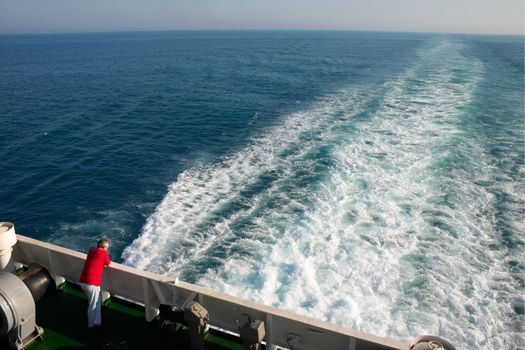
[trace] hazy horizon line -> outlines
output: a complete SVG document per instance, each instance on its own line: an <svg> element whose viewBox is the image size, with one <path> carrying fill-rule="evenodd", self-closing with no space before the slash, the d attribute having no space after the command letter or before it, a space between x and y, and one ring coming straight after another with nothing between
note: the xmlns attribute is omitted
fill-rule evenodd
<svg viewBox="0 0 525 350"><path fill-rule="evenodd" d="M446 32L424 31L391 30L369 29L330 29L326 28L314 29L301 28L297 29L285 28L228 28L221 29L215 28L179 29L133 29L111 30L72 31L60 31L38 32L0 32L0 36L37 35L81 34L90 34L131 33L176 32L278 32L360 32L383 33L416 34L467 35L507 36L525 36L525 32L519 33L504 33L482 32Z"/></svg>

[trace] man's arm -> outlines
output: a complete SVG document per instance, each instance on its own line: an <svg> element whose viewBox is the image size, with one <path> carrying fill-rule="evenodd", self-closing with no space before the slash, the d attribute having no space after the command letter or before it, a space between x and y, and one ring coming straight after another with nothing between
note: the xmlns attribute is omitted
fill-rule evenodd
<svg viewBox="0 0 525 350"><path fill-rule="evenodd" d="M109 256L106 251L105 262L105 266L109 266L111 261L110 261Z"/></svg>

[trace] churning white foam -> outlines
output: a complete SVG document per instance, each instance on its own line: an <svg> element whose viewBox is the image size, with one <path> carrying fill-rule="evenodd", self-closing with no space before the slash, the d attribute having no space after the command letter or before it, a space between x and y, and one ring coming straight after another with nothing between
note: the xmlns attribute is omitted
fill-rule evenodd
<svg viewBox="0 0 525 350"><path fill-rule="evenodd" d="M283 125L256 138L251 145L238 153L232 155L215 164L199 166L181 173L169 189L168 193L151 217L147 221L139 238L124 251L125 263L144 269L156 269L160 271L170 271L168 265L173 267L175 271L180 267L201 254L217 240L224 239L230 217L219 220L211 232L195 232L195 228L205 224L215 213L230 205L242 191L258 182L261 176L268 173L279 172L285 178L291 174L285 173L289 170L284 163L302 158L318 141L316 136L311 136L319 129L327 127L327 123L333 118L334 106L341 112L350 113L358 109L360 97L354 91L342 91L340 95L329 97L320 102L309 110L304 112L298 112L286 118ZM253 198L254 203L243 203L251 206L243 211L253 211L259 198ZM166 251L177 257L175 261L166 262ZM288 160L283 159L279 154L283 152L291 153ZM233 217L240 215L234 212ZM274 188L267 191L274 192Z"/></svg>
<svg viewBox="0 0 525 350"><path fill-rule="evenodd" d="M365 97L369 92L356 87L338 92L305 111L288 116L281 126L267 132L243 150L215 164L197 167L182 173L146 224L141 235L124 251L125 264L174 276L193 276L199 284L244 298L309 315L377 334L409 339L419 334L436 334L449 338L459 347L506 348L510 338L514 342L524 338L509 327L507 300L517 293L504 273L504 251L491 251L488 246L495 240L495 219L491 208L494 198L480 183L491 179L490 161L477 141L457 122L484 72L483 63L463 57L461 43L444 40L432 48L421 50L412 68L377 91L377 97ZM371 107L373 98L380 99L378 108Z"/></svg>

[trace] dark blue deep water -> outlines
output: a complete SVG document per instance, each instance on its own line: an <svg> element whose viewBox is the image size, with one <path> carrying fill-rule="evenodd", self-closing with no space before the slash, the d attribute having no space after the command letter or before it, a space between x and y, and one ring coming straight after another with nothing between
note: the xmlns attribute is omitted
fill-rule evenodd
<svg viewBox="0 0 525 350"><path fill-rule="evenodd" d="M349 32L224 32L163 32L0 36L0 220L14 221L17 232L84 252L102 234L112 239L111 259L136 267L168 275L248 299L373 333L407 340L419 334L436 334L448 338L460 348L517 349L524 346L524 255L525 208L524 37L511 37Z"/></svg>

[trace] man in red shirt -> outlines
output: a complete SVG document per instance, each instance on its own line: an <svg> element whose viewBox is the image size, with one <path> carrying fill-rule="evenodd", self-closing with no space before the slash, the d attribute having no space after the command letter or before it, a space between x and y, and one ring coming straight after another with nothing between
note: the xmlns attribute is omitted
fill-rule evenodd
<svg viewBox="0 0 525 350"><path fill-rule="evenodd" d="M80 277L80 285L87 297L89 303L87 312L88 318L88 328L101 327L101 297L100 288L102 277L103 269L111 263L107 253L109 246L109 240L106 238L101 238L98 242L97 247L90 248Z"/></svg>

